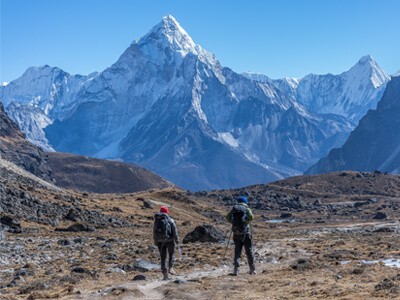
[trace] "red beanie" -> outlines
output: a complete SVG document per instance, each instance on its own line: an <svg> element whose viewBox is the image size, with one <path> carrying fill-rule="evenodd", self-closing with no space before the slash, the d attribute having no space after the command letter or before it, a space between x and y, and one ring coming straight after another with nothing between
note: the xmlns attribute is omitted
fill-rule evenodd
<svg viewBox="0 0 400 300"><path fill-rule="evenodd" d="M160 213L164 213L169 214L169 210L167 206L162 206L160 209Z"/></svg>

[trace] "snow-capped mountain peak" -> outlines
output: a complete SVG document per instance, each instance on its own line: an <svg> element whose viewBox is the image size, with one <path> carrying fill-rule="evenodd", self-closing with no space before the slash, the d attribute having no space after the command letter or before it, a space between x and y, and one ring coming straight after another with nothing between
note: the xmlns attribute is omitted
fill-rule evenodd
<svg viewBox="0 0 400 300"><path fill-rule="evenodd" d="M370 55L367 55L360 58L360 59L349 71L345 72L349 78L351 77L358 78L362 77L363 78L368 78L374 87L377 88L387 83L389 77L377 63Z"/></svg>
<svg viewBox="0 0 400 300"><path fill-rule="evenodd" d="M164 16L161 22L153 27L148 34L133 43L134 44L142 45L155 44L162 49L168 47L180 53L183 58L187 53L191 53L198 54L196 45L193 40L188 34L181 26L172 15L168 15Z"/></svg>
<svg viewBox="0 0 400 300"><path fill-rule="evenodd" d="M218 64L218 63L213 54L207 51L193 41L191 37L172 15L167 15L162 18L161 22L156 25L143 37L134 41L131 45L131 47L139 46L142 52L148 56L152 60L159 62L160 58L164 57L166 50L170 50L176 58L180 60L190 53L196 56L202 61L214 64ZM161 60L164 64L166 60Z"/></svg>

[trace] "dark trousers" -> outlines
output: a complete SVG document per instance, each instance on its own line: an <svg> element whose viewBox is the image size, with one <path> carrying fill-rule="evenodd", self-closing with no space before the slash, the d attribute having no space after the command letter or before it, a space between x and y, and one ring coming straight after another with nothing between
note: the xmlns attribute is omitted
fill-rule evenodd
<svg viewBox="0 0 400 300"><path fill-rule="evenodd" d="M240 259L243 246L244 246L247 258L248 264L250 268L254 268L254 260L252 242L252 236L247 234L245 236L241 235L235 235L234 234L233 239L235 246L234 266L237 268L240 266Z"/></svg>
<svg viewBox="0 0 400 300"><path fill-rule="evenodd" d="M164 274L168 272L166 265L167 251L169 255L168 265L169 269L173 268L175 257L175 245L174 241L169 241L171 242L163 242L165 243L160 242L156 243L159 250L161 259L161 270Z"/></svg>

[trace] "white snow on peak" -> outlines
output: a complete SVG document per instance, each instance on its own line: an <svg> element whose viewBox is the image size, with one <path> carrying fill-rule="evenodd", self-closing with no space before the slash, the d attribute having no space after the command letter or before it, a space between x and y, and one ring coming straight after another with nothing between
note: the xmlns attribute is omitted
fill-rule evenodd
<svg viewBox="0 0 400 300"><path fill-rule="evenodd" d="M177 59L181 59L190 53L198 57L204 62L215 64L219 64L214 55L201 47L200 45L196 44L190 36L177 21L172 15L166 15L159 24L155 25L146 35L132 43L131 46L138 45L144 53L155 61L162 62L166 59L164 51L166 49L170 49L178 56Z"/></svg>
<svg viewBox="0 0 400 300"><path fill-rule="evenodd" d="M10 83L8 82L4 82L0 84L2 85L1 86L5 87L6 86Z"/></svg>
<svg viewBox="0 0 400 300"><path fill-rule="evenodd" d="M287 83L292 89L296 89L299 84L300 80L299 78L286 77L282 79L287 82Z"/></svg>
<svg viewBox="0 0 400 300"><path fill-rule="evenodd" d="M369 79L373 86L377 88L387 83L390 78L370 55L366 55L361 58L349 71L343 73L350 79L353 78L365 78Z"/></svg>
<svg viewBox="0 0 400 300"><path fill-rule="evenodd" d="M143 37L139 39L138 43L146 43L150 40L156 40L162 43L167 43L174 48L173 49L178 51L182 51L183 56L190 52L196 52L196 45L192 39L176 20L173 16L169 15L164 16L161 22L153 27L148 34Z"/></svg>

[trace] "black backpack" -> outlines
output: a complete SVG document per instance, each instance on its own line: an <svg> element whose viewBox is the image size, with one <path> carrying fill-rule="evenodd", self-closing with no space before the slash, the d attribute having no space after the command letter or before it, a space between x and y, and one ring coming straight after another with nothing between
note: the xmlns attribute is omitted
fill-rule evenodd
<svg viewBox="0 0 400 300"><path fill-rule="evenodd" d="M243 205L234 205L231 211L231 216L232 230L235 235L242 235L246 234L247 224L246 225L247 211L247 207Z"/></svg>
<svg viewBox="0 0 400 300"><path fill-rule="evenodd" d="M154 240L157 242L166 242L172 239L172 230L168 215L167 215L163 213L156 213L154 217L155 221L154 222Z"/></svg>

